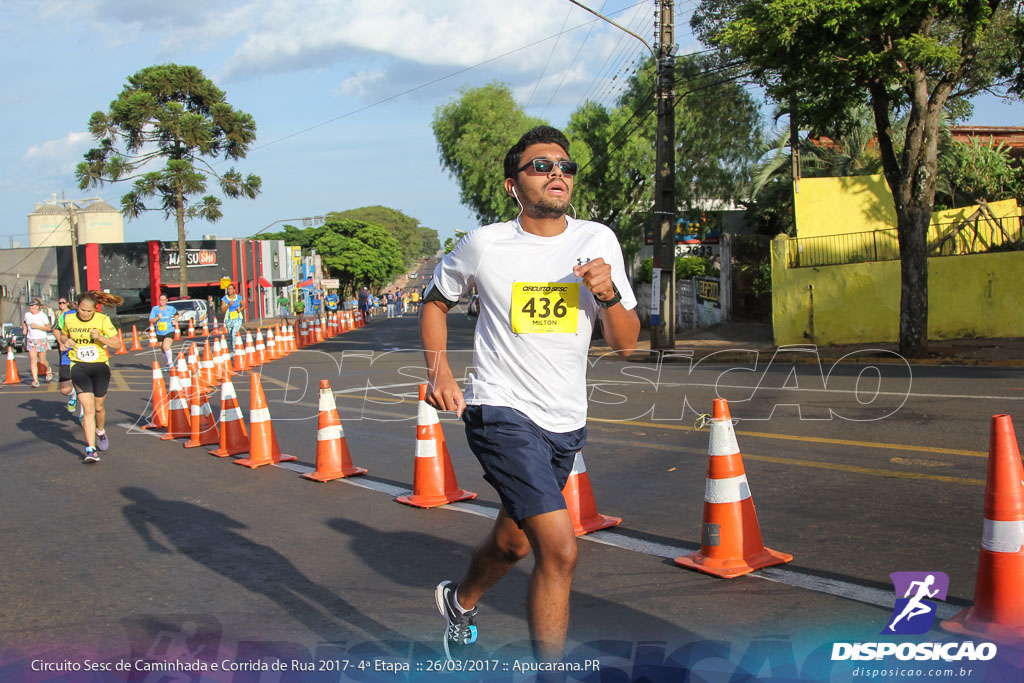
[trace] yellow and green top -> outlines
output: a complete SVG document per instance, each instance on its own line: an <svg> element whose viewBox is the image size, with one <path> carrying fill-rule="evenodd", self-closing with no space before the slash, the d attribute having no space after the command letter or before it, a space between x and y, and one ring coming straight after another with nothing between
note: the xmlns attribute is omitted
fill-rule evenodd
<svg viewBox="0 0 1024 683"><path fill-rule="evenodd" d="M64 333L76 344L69 352L69 358L72 366L77 363L108 363L109 355L105 345L92 338L92 330L96 328L103 337L112 337L117 335L117 331L107 315L96 311L89 321L83 321L78 317L77 312L71 312L64 317Z"/></svg>

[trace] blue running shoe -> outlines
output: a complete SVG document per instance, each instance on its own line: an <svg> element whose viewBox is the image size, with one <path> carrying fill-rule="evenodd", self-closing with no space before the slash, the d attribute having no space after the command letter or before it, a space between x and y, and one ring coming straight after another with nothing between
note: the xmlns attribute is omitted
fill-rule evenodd
<svg viewBox="0 0 1024 683"><path fill-rule="evenodd" d="M85 451L85 455L84 460L85 463L94 463L100 461L100 457L97 453L96 449L92 447L87 447Z"/></svg>
<svg viewBox="0 0 1024 683"><path fill-rule="evenodd" d="M435 598L438 609L446 621L445 633L443 643L446 656L449 660L453 660L453 656L462 656L466 651L466 647L475 643L477 639L477 629L474 623L477 612L477 607L467 611L462 611L456 603L455 597L457 585L449 581L442 581L435 590Z"/></svg>

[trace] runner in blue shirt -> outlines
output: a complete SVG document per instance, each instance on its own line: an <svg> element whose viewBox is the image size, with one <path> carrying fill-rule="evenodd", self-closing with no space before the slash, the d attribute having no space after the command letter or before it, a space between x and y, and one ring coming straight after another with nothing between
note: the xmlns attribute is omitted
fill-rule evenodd
<svg viewBox="0 0 1024 683"><path fill-rule="evenodd" d="M331 292L324 297L324 302L328 311L335 312L338 310L338 306L340 301L340 297L338 295L335 290L331 290Z"/></svg>
<svg viewBox="0 0 1024 683"><path fill-rule="evenodd" d="M235 284L230 284L227 288L225 296L220 300L222 304L221 309L224 314L224 324L228 331L230 339L234 340L239 334L244 321L242 306L242 299L236 292Z"/></svg>
<svg viewBox="0 0 1024 683"><path fill-rule="evenodd" d="M178 323L179 313L175 308L168 305L168 296L162 293L159 297L159 303L151 309L149 318L151 326L155 326L155 332L166 361L165 370L170 370L173 365L172 346L175 330Z"/></svg>

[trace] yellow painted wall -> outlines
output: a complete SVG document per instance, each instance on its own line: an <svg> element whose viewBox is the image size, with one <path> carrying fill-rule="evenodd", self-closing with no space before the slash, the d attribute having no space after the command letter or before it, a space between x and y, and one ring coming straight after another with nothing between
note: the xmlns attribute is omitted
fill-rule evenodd
<svg viewBox="0 0 1024 683"><path fill-rule="evenodd" d="M896 216L893 198L883 175L868 175L847 177L805 178L799 181L799 190L795 196L797 236L803 238L881 230L896 227Z"/></svg>
<svg viewBox="0 0 1024 683"><path fill-rule="evenodd" d="M840 344L897 341L899 326L900 266L898 261L892 261L821 267L789 268L787 259L788 239L783 234L772 243L773 325L776 345L805 343ZM1024 289L1019 286L1020 274L1024 272L1024 251L929 258L929 339L947 339L971 337L1024 337Z"/></svg>

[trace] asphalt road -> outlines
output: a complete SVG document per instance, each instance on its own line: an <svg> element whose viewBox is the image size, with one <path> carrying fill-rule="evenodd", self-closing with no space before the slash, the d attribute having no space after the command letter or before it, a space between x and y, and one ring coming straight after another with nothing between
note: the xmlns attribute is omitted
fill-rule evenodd
<svg viewBox="0 0 1024 683"><path fill-rule="evenodd" d="M136 429L150 398L152 352L117 356L107 415L112 447L95 466L81 464L81 428L65 410L55 383L36 389L20 384L0 391L4 473L0 481L0 680L186 680L138 668L134 661L283 663L277 671L204 671L202 680L441 680L450 676L429 670L438 658L442 623L433 604L433 587L442 579L457 579L497 509L497 497L483 480L457 420L447 416L443 425L460 486L480 494L475 500L433 510L410 508L392 500L412 487L417 384L424 376L414 316L375 323L263 367L262 379L282 451L298 457L294 466L250 470ZM601 671L572 674L571 680L678 680L688 666L694 679L853 680L856 662L828 662L833 642L875 642L890 618L894 598L890 572L943 571L950 577L948 599L937 608L946 618L972 602L982 523L990 415L1001 413L1024 419L1024 372L1014 368L911 367L903 364L817 366L807 350L725 365L706 357L660 363L593 357L586 466L600 512L624 518L620 527L583 537L573 592L569 652L576 659L599 658ZM733 580L717 579L678 567L671 558L699 548L709 433L693 426L715 397L728 398L765 544L795 556L793 562ZM526 660L524 600L531 562L528 558L485 597L478 620L483 658L500 662L498 672L469 674L470 679L530 680L511 665ZM330 379L354 462L369 474L321 485L298 477L315 466L318 383ZM959 680L999 680L1020 663L1006 651ZM456 311L450 317L450 349L470 349L473 320ZM133 669L94 674L82 670L85 660ZM243 412L248 413L248 382L237 381ZM452 353L458 377L470 356ZM949 639L937 628L917 639ZM410 665L409 673L371 669ZM63 661L76 672L52 670Z"/></svg>

